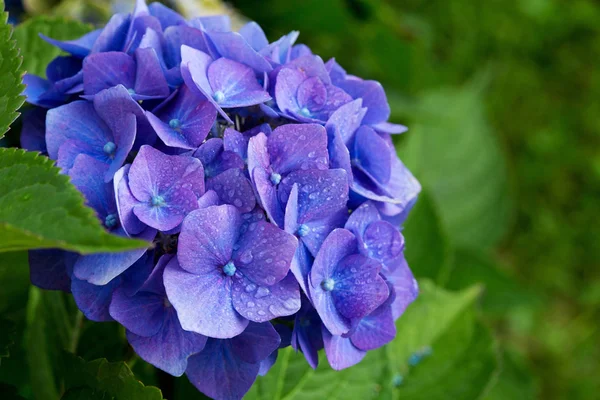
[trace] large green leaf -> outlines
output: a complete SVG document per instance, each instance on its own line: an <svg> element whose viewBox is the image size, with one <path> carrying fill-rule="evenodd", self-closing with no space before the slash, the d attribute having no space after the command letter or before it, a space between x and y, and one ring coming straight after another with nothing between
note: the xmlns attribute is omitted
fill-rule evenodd
<svg viewBox="0 0 600 400"><path fill-rule="evenodd" d="M457 398L463 400L478 399L492 380L497 368L497 358L495 342L490 333L476 318L473 304L481 290L477 287L456 293L448 292L435 286L428 281L422 281L420 297L397 322L398 333L396 339L384 348L369 352L360 364L342 371L333 371L322 356L317 370L311 370L301 354L296 354L290 349L280 351L277 363L265 377L259 378L245 398L252 400L285 400L340 399L400 398L438 399ZM424 349L431 349L432 353L416 366L409 366L410 357Z"/></svg>
<svg viewBox="0 0 600 400"><path fill-rule="evenodd" d="M9 356L10 347L14 345L15 341L16 329L16 325L12 321L5 319L0 319L0 366L3 358Z"/></svg>
<svg viewBox="0 0 600 400"><path fill-rule="evenodd" d="M497 243L507 229L511 212L506 165L498 142L486 118L483 98L482 79L478 79L459 89L443 89L429 92L421 96L413 112L414 120L411 131L400 150L401 157L413 171L433 198L452 241L470 247L490 247Z"/></svg>
<svg viewBox="0 0 600 400"><path fill-rule="evenodd" d="M449 265L450 247L439 216L439 213L428 192L424 190L419 196L417 203L411 212L405 224L403 234L406 240L405 253L408 263L416 277L421 278L428 278L433 280L438 283L444 280L447 274L447 266Z"/></svg>
<svg viewBox="0 0 600 400"><path fill-rule="evenodd" d="M8 15L4 10L4 1L0 0L0 6L2 11L0 11L0 112L0 139L3 138L10 125L18 116L17 110L21 107L25 99L21 94L24 88L22 84L22 72L21 67L22 59L19 55L19 50L16 46L16 42L12 39L13 27L7 23Z"/></svg>
<svg viewBox="0 0 600 400"><path fill-rule="evenodd" d="M37 16L26 21L15 28L15 38L20 48L23 59L23 71L46 78L46 66L57 56L61 53L60 49L49 44L39 37L40 33L57 40L68 40L77 38L88 32L92 29L91 25L81 23L81 22L60 17Z"/></svg>
<svg viewBox="0 0 600 400"><path fill-rule="evenodd" d="M83 196L70 184L68 176L59 174L59 169L53 165L53 161L36 153L26 152L22 150L0 148L0 252L39 248L60 248L84 253L120 251L148 246L146 242L128 239L112 235L105 231L91 209L84 205Z"/></svg>
<svg viewBox="0 0 600 400"><path fill-rule="evenodd" d="M155 387L146 386L138 380L124 362L109 362L105 359L100 359L88 362L70 353L63 353L63 367L61 372L65 379L65 387L69 396L63 398L74 399L85 397L74 397L73 391L86 393L95 393L95 399L135 400L162 400L161 391Z"/></svg>

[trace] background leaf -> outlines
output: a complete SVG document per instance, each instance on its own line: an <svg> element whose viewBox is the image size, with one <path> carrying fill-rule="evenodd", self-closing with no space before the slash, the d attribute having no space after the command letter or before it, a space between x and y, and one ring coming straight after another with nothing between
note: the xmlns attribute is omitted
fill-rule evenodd
<svg viewBox="0 0 600 400"><path fill-rule="evenodd" d="M77 38L92 30L92 26L78 21L60 17L38 16L25 21L16 27L14 36L21 51L23 58L23 64L22 69L26 72L46 78L46 66L57 56L61 53L60 49L44 41L39 35L40 33L57 40L69 40Z"/></svg>
<svg viewBox="0 0 600 400"><path fill-rule="evenodd" d="M507 230L511 208L505 162L496 138L486 118L482 100L485 78L479 77L460 89L438 89L421 95L414 110L414 122L411 126L411 131L400 148L399 153L402 159L426 188L436 204L445 227L449 233L453 243L474 248L488 248L498 243Z"/></svg>
<svg viewBox="0 0 600 400"><path fill-rule="evenodd" d="M53 161L36 153L26 152L22 150L0 148L0 252L38 248L60 248L84 253L118 251L149 246L146 242L128 239L109 234L101 226L91 209L85 206L82 195L70 184L68 176L59 174L59 169L53 165Z"/></svg>
<svg viewBox="0 0 600 400"><path fill-rule="evenodd" d="M444 228L437 209L428 192L424 189L419 195L418 201L412 210L404 226L403 234L406 238L405 255L408 263L415 276L419 278L428 278L438 283L446 278L448 268L452 254Z"/></svg>
<svg viewBox="0 0 600 400"><path fill-rule="evenodd" d="M13 29L11 25L7 24L8 14L3 11L5 7L4 1L0 0L0 40L0 78L0 113L0 139L3 138L10 125L19 115L16 111L20 108L25 99L21 94L25 86L21 83L22 71L20 68L23 58L19 56L19 50L16 46L16 42L12 38Z"/></svg>
<svg viewBox="0 0 600 400"><path fill-rule="evenodd" d="M67 389L78 388L89 392L90 390L104 392L118 400L162 400L162 395L160 390L155 387L146 386L135 378L129 367L123 362L109 362L105 359L100 359L88 362L70 353L64 353L62 373L65 379L65 386Z"/></svg>
<svg viewBox="0 0 600 400"><path fill-rule="evenodd" d="M368 353L360 364L341 371L332 371L322 353L317 370L312 370L301 355L289 348L279 352L278 361L265 377L260 377L245 398L253 400L275 400L348 399L390 398L401 399L442 399L455 398L463 400L478 399L493 380L498 368L496 343L488 329L478 321L473 305L480 292L478 286L455 294L439 288L425 279L421 284L421 295L397 322L397 338L385 347ZM411 365L412 357L428 348L432 352L417 365Z"/></svg>

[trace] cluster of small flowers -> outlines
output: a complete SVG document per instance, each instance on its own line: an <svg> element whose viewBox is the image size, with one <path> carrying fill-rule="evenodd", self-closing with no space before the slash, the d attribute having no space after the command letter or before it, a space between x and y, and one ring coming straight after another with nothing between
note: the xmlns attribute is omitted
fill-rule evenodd
<svg viewBox="0 0 600 400"><path fill-rule="evenodd" d="M157 2L148 6L139 0L132 15L115 14L105 27L72 41L46 40L69 54L52 60L47 69L47 79L26 75L28 102L35 105L23 120L22 147L46 153L71 179L109 232L152 242L152 248L118 253L83 255L57 250L37 250L30 253L31 279L38 287L70 291L85 317L95 321L117 321L126 328L128 342L142 359L175 376L186 374L197 389L214 398L241 398L257 377L274 365L278 349L288 345L303 353L310 365L316 369L319 349L323 349L332 368L341 369L356 364L371 350L386 344L396 336L394 322L417 296L418 288L404 257L404 240L399 230L421 187L395 154L390 135L405 132L405 127L387 122L390 110L381 84L349 75L332 59L325 63L305 45L295 43L298 35L295 31L270 44L259 26L253 21L234 33L226 16L205 17L188 20Z"/></svg>

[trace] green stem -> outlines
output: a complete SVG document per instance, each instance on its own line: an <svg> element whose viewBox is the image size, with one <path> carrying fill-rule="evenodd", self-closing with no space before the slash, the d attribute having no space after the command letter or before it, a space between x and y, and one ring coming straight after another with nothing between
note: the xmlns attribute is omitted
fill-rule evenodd
<svg viewBox="0 0 600 400"><path fill-rule="evenodd" d="M68 349L71 353L76 354L76 352L81 332L81 329L83 325L83 313L79 309L76 313L70 343L69 349Z"/></svg>

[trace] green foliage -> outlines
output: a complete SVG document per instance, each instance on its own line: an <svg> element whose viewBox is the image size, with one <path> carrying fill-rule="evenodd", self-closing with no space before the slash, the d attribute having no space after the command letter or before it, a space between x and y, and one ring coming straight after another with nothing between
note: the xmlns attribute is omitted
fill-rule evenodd
<svg viewBox="0 0 600 400"><path fill-rule="evenodd" d="M15 324L11 321L6 319L0 319L0 325L3 329L0 329L0 366L3 357L8 357L10 353L9 350L14 344L15 337L16 333L16 328Z"/></svg>
<svg viewBox="0 0 600 400"><path fill-rule="evenodd" d="M407 261L413 272L419 278L428 278L438 282L445 279L451 253L450 247L439 213L428 192L425 189L419 196L417 203L411 211L405 225L403 233L409 240L405 248L405 254Z"/></svg>
<svg viewBox="0 0 600 400"><path fill-rule="evenodd" d="M59 248L81 252L81 253L119 251L147 246L145 242L127 239L111 235L104 230L91 209L85 207L82 195L71 185L67 176L59 174L59 169L53 165L53 161L37 154L15 149L0 149L0 251L11 251L35 248Z"/></svg>
<svg viewBox="0 0 600 400"><path fill-rule="evenodd" d="M505 162L495 137L486 120L482 99L481 80L476 80L461 89L436 90L420 96L414 109L412 129L400 152L402 159L430 192L437 205L442 219L454 243L472 247L489 247L498 243L508 227L510 208Z"/></svg>
<svg viewBox="0 0 600 400"><path fill-rule="evenodd" d="M370 399L380 398L409 399L443 399L447 398L478 399L494 378L498 366L495 341L488 330L477 319L473 305L481 289L476 287L455 293L443 290L425 279L421 284L421 294L397 323L397 338L385 347L368 353L362 362L351 368L341 371L332 371L322 353L317 370L312 370L301 355L288 348L279 352L278 361L267 375L258 379L246 398L251 400L268 399L304 400L320 398L335 399ZM431 353L415 366L408 365L411 356L425 349L431 349ZM402 382L397 381L402 376Z"/></svg>
<svg viewBox="0 0 600 400"><path fill-rule="evenodd" d="M89 394L93 393L95 399L135 400L162 400L162 395L160 390L154 387L149 387L138 381L133 374L128 366L122 362L109 362L105 359L100 359L88 362L79 357L69 353L63 353L64 363L62 373L65 379L65 387L69 390L73 390L77 387L76 395L81 396L81 392ZM75 394L70 393L68 399L81 397L71 397Z"/></svg>
<svg viewBox="0 0 600 400"><path fill-rule="evenodd" d="M51 38L59 40L68 40L75 39L92 30L91 26L77 21L59 17L38 16L28 20L16 27L14 36L21 51L23 58L23 71L46 78L46 66L57 56L61 53L60 49L44 41L38 34L42 34Z"/></svg>
<svg viewBox="0 0 600 400"><path fill-rule="evenodd" d="M15 42L12 37L13 30L11 26L7 24L8 15L4 10L4 1L0 0L0 40L0 75L2 78L0 81L0 139L3 138L10 125L20 114L16 112L24 102L24 98L21 94L25 86L21 83L22 72L21 68L22 58L19 54L19 50Z"/></svg>

